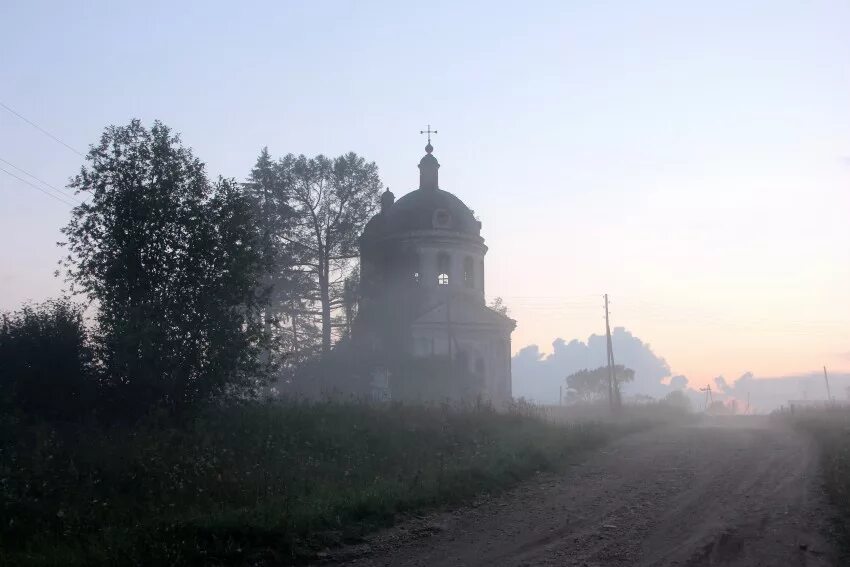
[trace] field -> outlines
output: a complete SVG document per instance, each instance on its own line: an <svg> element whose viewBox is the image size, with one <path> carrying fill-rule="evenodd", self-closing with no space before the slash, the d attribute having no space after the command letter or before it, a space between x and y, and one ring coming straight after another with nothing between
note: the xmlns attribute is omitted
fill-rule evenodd
<svg viewBox="0 0 850 567"><path fill-rule="evenodd" d="M464 501L478 494L502 490L538 472L554 471L623 434L650 427L654 420L635 416L613 423L543 419L535 408L519 407L505 414L486 408L413 407L400 405L260 403L206 411L183 423L153 417L131 428L30 423L5 416L0 423L0 484L3 511L0 520L0 563L30 565L183 564L262 564L295 561L342 543L356 542L368 531L391 524L400 514Z"/></svg>

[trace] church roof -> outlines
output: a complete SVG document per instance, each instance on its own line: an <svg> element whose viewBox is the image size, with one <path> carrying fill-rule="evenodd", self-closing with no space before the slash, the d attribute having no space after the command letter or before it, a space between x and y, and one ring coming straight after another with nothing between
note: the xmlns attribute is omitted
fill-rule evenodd
<svg viewBox="0 0 850 567"><path fill-rule="evenodd" d="M364 235L378 232L382 234L420 230L442 229L476 235L480 234L480 222L476 220L472 211L457 197L451 193L440 189L425 191L420 189L411 192L401 198L383 212L378 214L367 224Z"/></svg>
<svg viewBox="0 0 850 567"><path fill-rule="evenodd" d="M415 319L414 324L421 325L444 325L449 321L455 325L493 326L514 328L516 324L514 320L485 306L461 297L453 297L448 300L451 304L445 301L439 303L422 313Z"/></svg>
<svg viewBox="0 0 850 567"><path fill-rule="evenodd" d="M439 164L431 152L434 148L429 144L426 148L426 154L420 162L420 188L410 192L394 202L387 201L381 212L371 219L365 228L364 237L379 236L396 233L420 230L444 230L480 236L481 223L475 218L472 210L464 204L462 200L453 194L438 188L437 177Z"/></svg>

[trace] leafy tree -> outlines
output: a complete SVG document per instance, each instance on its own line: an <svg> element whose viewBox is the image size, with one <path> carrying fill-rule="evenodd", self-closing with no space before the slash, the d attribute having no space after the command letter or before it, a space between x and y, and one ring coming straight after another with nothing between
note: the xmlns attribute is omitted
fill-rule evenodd
<svg viewBox="0 0 850 567"><path fill-rule="evenodd" d="M87 201L73 210L72 219L64 229L68 253L64 263L72 291L82 293L97 304L97 339L108 382L124 400L144 407L157 402L178 410L194 402L225 393L245 392L263 372L258 355L267 343L259 314L265 298L257 292L262 266L261 244L252 223L251 203L232 180L222 179L210 184L203 165L169 128L157 121L149 130L135 119L127 126L109 126L87 155L87 163L69 186L89 195Z"/></svg>
<svg viewBox="0 0 850 567"><path fill-rule="evenodd" d="M581 370L566 377L567 395L567 401L573 403L585 403L594 402L606 399L608 395L608 366L603 366L592 370ZM622 384L634 379L634 371L621 365L616 365L615 370L618 382Z"/></svg>
<svg viewBox="0 0 850 567"><path fill-rule="evenodd" d="M289 154L280 159L276 165L278 178L286 189L289 205L294 211L295 222L291 231L280 236L294 245L301 265L313 284L313 295L308 297L318 305L316 315L320 318L322 352L329 352L332 342L333 312L344 305L344 283L350 272L352 264L358 253L358 238L366 223L377 209L381 187L377 165L353 153L349 153L332 159L321 155L311 158Z"/></svg>
<svg viewBox="0 0 850 567"><path fill-rule="evenodd" d="M96 392L96 385L92 350L82 316L82 307L62 298L35 305L26 305L14 312L3 314L0 324L0 395L7 408L48 419L74 419L85 415L92 405Z"/></svg>

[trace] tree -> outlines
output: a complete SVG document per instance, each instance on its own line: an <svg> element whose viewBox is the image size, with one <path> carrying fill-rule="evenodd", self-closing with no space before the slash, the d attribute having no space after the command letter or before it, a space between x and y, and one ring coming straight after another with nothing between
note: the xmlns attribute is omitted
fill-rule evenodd
<svg viewBox="0 0 850 567"><path fill-rule="evenodd" d="M83 309L65 297L33 305L26 305L14 312L4 313L0 325L0 395L5 405L28 414L50 419L75 419L88 414L96 393L96 383L93 354L82 316Z"/></svg>
<svg viewBox="0 0 850 567"><path fill-rule="evenodd" d="M284 236L297 247L302 257L301 263L313 278L321 323L321 352L329 352L332 342L332 311L344 305L344 283L349 273L353 259L357 257L359 236L368 221L377 209L381 187L377 166L352 152L333 159L320 155L310 159L305 156L286 155L277 164L279 179L288 187L289 203L295 212L295 222L291 235Z"/></svg>
<svg viewBox="0 0 850 567"><path fill-rule="evenodd" d="M263 274L259 292L267 294L269 299L264 316L267 332L275 334L271 349L292 366L308 358L315 349L319 336L314 317L310 313L312 302L308 299L313 288L311 275L302 264L310 259L306 249L292 240L292 231L297 222L296 212L291 205L291 184L279 174L277 164L273 161L267 148L263 148L244 187L252 204L258 238L261 244Z"/></svg>
<svg viewBox="0 0 850 567"><path fill-rule="evenodd" d="M342 316L339 325L342 329L341 336L349 339L351 335L353 322L356 317L360 299L360 273L359 266L355 266L344 280L341 298L342 304Z"/></svg>
<svg viewBox="0 0 850 567"><path fill-rule="evenodd" d="M508 307L504 303L502 297L495 297L488 307L494 311L498 313L507 317L509 315L509 311Z"/></svg>
<svg viewBox="0 0 850 567"><path fill-rule="evenodd" d="M592 370L581 370L566 377L567 401L573 403L588 403L604 400L608 394L608 366L603 366ZM634 371L618 364L615 368L617 379L620 384L628 382L634 379Z"/></svg>
<svg viewBox="0 0 850 567"><path fill-rule="evenodd" d="M79 193L89 193L88 200L73 210L71 222L63 229L68 253L64 263L72 291L84 294L97 305L97 340L109 385L128 403L147 405L162 402L174 410L223 393L239 394L249 390L263 374L259 354L267 344L260 315L265 298L257 293L262 267L261 244L252 223L251 203L231 179L209 183L203 165L169 128L158 121L148 130L135 119L127 126L109 126L87 155L87 163L69 185Z"/></svg>

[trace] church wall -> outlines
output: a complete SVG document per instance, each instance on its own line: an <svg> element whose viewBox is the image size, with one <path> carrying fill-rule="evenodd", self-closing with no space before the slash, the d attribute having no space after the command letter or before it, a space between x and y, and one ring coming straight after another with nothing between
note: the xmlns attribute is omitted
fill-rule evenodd
<svg viewBox="0 0 850 567"><path fill-rule="evenodd" d="M416 356L449 356L449 333L453 338L451 351L455 360L459 360L461 351L467 353L468 371L476 372L478 359L483 363L484 388L483 397L495 403L502 403L511 399L509 343L509 337L503 330L486 326L470 326L452 325L450 330L448 325L417 325L412 328L413 344L412 354Z"/></svg>
<svg viewBox="0 0 850 567"><path fill-rule="evenodd" d="M484 301L484 276L482 272L483 260L483 254L480 247L463 242L448 242L443 240L433 243L426 241L418 243L413 247L420 260L420 287L428 291L440 293L446 291L450 291L454 294L465 294L476 298L482 305ZM450 260L448 286L440 286L438 282L439 270L439 259L441 254L447 254ZM464 280L464 262L467 257L471 258L473 270L473 287L466 287Z"/></svg>

